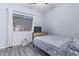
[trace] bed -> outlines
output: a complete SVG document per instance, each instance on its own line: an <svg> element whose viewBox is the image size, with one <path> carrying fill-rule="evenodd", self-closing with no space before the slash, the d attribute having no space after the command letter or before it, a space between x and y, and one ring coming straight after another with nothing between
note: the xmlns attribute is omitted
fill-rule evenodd
<svg viewBox="0 0 79 59"><path fill-rule="evenodd" d="M74 45L76 45L78 44L74 44L75 42L73 41L79 42L79 41L75 40L71 38L62 37L60 36L50 35L46 35L44 36L39 36L34 38L33 44L39 48L44 51L48 54L52 56L66 56L79 55L78 51L79 53L79 51L76 50L79 50L79 49L75 49L78 48L77 46ZM76 47L74 49L74 46Z"/></svg>

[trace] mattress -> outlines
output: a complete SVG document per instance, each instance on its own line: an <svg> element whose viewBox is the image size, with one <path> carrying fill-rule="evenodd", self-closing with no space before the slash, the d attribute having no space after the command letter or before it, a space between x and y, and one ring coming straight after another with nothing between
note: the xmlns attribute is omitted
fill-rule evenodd
<svg viewBox="0 0 79 59"><path fill-rule="evenodd" d="M63 37L50 35L47 35L43 36L35 37L34 40L40 40L45 42L51 45L59 47L65 43L71 40L71 38L69 38Z"/></svg>

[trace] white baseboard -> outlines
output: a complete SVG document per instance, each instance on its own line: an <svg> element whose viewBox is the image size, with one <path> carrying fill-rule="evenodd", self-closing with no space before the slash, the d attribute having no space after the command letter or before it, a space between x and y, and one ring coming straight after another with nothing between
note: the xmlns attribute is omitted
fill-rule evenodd
<svg viewBox="0 0 79 59"><path fill-rule="evenodd" d="M3 49L9 47L11 46L3 46L1 47L0 48L1 49ZM15 45L11 45L14 46L16 46L21 44L13 44Z"/></svg>
<svg viewBox="0 0 79 59"><path fill-rule="evenodd" d="M8 47L10 46L2 46L4 47L0 47L0 49L3 49Z"/></svg>
<svg viewBox="0 0 79 59"><path fill-rule="evenodd" d="M21 43L17 43L19 44L12 44L11 48L13 46L21 45ZM3 49L9 47L11 46L3 46L1 47L0 48L1 49ZM31 43L30 41L29 43Z"/></svg>

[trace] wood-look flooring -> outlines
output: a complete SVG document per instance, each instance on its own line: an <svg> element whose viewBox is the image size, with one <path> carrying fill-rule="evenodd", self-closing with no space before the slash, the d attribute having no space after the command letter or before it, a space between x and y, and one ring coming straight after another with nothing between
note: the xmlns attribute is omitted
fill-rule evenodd
<svg viewBox="0 0 79 59"><path fill-rule="evenodd" d="M16 46L14 46L10 48L8 47L9 48L0 49L0 56L45 56L44 53L43 53L37 49L32 47L31 45L24 46L20 45Z"/></svg>

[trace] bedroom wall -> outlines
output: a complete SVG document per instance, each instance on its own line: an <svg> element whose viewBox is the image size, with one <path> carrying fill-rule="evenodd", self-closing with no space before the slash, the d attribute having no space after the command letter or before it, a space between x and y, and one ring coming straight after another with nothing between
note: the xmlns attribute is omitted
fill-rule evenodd
<svg viewBox="0 0 79 59"><path fill-rule="evenodd" d="M17 11L21 11L26 13L33 14L33 26L38 26L36 25L41 26L42 26L43 22L42 24L42 17L43 17L41 12L36 10L31 9L21 5L22 4L7 4L3 3L5 4L0 4L0 48L4 48L4 47L8 46L8 42L7 44L8 40L8 31L7 33L8 26L7 28L8 24L7 26L8 20L7 19L6 10L5 9L7 8L12 9ZM13 32L11 45L16 45L20 44L23 39L28 38L29 42L31 39L31 32L27 31L28 32Z"/></svg>
<svg viewBox="0 0 79 59"><path fill-rule="evenodd" d="M44 24L45 23L44 27L45 29L44 30L48 32L50 34L60 35L63 36L74 37L79 38L79 4L77 3L68 3L70 4L67 3L63 4L59 4L58 6L51 10L46 13L44 18L45 18Z"/></svg>

